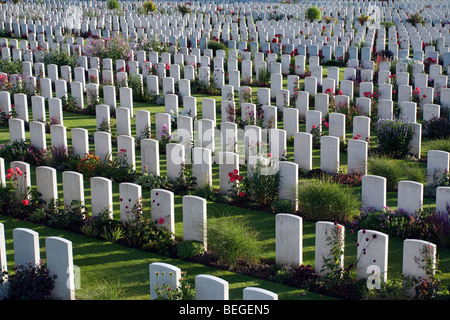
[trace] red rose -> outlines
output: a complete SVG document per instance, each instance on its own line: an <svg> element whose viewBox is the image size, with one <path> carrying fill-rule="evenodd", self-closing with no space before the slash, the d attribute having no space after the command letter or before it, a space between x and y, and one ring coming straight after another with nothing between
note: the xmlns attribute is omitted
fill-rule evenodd
<svg viewBox="0 0 450 320"><path fill-rule="evenodd" d="M27 199L23 199L25 200L22 200L22 204L26 206L30 203L29 202Z"/></svg>

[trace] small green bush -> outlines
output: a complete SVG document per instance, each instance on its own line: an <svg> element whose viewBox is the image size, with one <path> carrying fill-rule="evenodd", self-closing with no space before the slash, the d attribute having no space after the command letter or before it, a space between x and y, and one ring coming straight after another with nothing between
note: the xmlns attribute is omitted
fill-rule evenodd
<svg viewBox="0 0 450 320"><path fill-rule="evenodd" d="M108 9L112 10L119 9L120 7L119 2L116 0L109 0L107 6L108 4Z"/></svg>
<svg viewBox="0 0 450 320"><path fill-rule="evenodd" d="M378 157L372 157L368 159L368 173L374 175L381 176L386 178L387 191L391 192L396 191L397 185L400 180L410 180L422 183L426 182L426 174L422 168L418 164L414 163L407 163L397 160L384 157L376 158Z"/></svg>
<svg viewBox="0 0 450 320"><path fill-rule="evenodd" d="M422 26L425 22L425 19L421 16L419 12L418 12L414 14L409 15L411 16L407 19L407 22L411 23L413 25L421 24Z"/></svg>
<svg viewBox="0 0 450 320"><path fill-rule="evenodd" d="M209 218L207 227L208 241L208 250L217 258L219 263L227 266L231 269L241 260L251 265L258 263L260 259L263 249L259 241L259 234L251 228L247 221L241 217L225 215L217 218Z"/></svg>
<svg viewBox="0 0 450 320"><path fill-rule="evenodd" d="M306 19L312 21L317 19L318 21L321 17L321 10L317 7L315 6L311 6L313 7L310 7L306 10L305 15Z"/></svg>
<svg viewBox="0 0 450 320"><path fill-rule="evenodd" d="M73 70L78 65L75 57L71 55L63 50L56 50L54 51L50 51L45 53L43 59L44 64L48 65L49 64L54 64L60 67L63 66L70 66Z"/></svg>
<svg viewBox="0 0 450 320"><path fill-rule="evenodd" d="M290 213L294 212L294 205L291 201L282 199L280 199L273 201L271 204L271 208L273 213Z"/></svg>
<svg viewBox="0 0 450 320"><path fill-rule="evenodd" d="M186 14L190 14L192 11L192 9L187 5L179 5L178 4L177 9L183 16Z"/></svg>
<svg viewBox="0 0 450 320"><path fill-rule="evenodd" d="M186 240L188 241L183 241L178 244L177 244L176 248L177 250L177 254L179 258L184 259L190 258L195 256L203 254L205 250L205 248L202 243L196 241L190 240Z"/></svg>
<svg viewBox="0 0 450 320"><path fill-rule="evenodd" d="M207 44L208 49L214 50L213 51L214 56L215 55L217 50L222 50L227 51L228 49L228 47L222 42L213 40L209 40Z"/></svg>
<svg viewBox="0 0 450 320"><path fill-rule="evenodd" d="M360 207L360 203L359 199L348 186L343 185L333 182L328 179L320 180L311 179L298 186L298 197L301 214L307 219L315 221L319 221L323 220L328 221L337 221L341 223L346 223L352 221L354 217L358 215Z"/></svg>
<svg viewBox="0 0 450 320"><path fill-rule="evenodd" d="M251 200L253 200L256 205L260 206L265 207L272 203L277 197L279 185L280 176L279 172L272 174L268 174L269 167L265 167L262 163L258 161L258 162L254 167L251 175L246 177L243 182L244 182L245 188L250 195Z"/></svg>
<svg viewBox="0 0 450 320"><path fill-rule="evenodd" d="M157 11L157 7L156 6L153 2L154 1L148 0L150 1L145 1L142 6L142 7L147 14L151 12L155 12Z"/></svg>

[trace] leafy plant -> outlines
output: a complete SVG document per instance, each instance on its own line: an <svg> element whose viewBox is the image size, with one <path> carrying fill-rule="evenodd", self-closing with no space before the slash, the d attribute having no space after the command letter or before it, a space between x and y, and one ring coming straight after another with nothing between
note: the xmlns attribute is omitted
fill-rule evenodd
<svg viewBox="0 0 450 320"><path fill-rule="evenodd" d="M270 167L263 166L261 162L257 160L257 164L252 168L251 174L244 180L245 188L249 194L250 197L258 206L265 207L272 203L277 198L280 176L279 171L274 173L268 172L270 169Z"/></svg>
<svg viewBox="0 0 450 320"><path fill-rule="evenodd" d="M185 259L193 257L199 255L203 254L205 252L205 248L203 244L197 241L189 240L179 242L176 247L177 252L177 256L182 259Z"/></svg>
<svg viewBox="0 0 450 320"><path fill-rule="evenodd" d="M225 52L228 51L228 48L225 43L219 41L213 40L209 40L207 44L208 49L209 49L213 50L213 54L216 55L217 50L224 50Z"/></svg>
<svg viewBox="0 0 450 320"><path fill-rule="evenodd" d="M34 166L38 166L46 164L47 158L47 154L46 150L36 148L30 145L23 141L20 142L16 141L12 143L9 142L4 145L0 146L0 157L4 158L6 162L7 161L23 161L28 163Z"/></svg>
<svg viewBox="0 0 450 320"><path fill-rule="evenodd" d="M189 191L191 191L195 188L196 182L196 177L193 176L192 168L192 164L188 164L182 163L181 166L179 173L176 178L175 181L172 186L173 191L177 194L185 194Z"/></svg>
<svg viewBox="0 0 450 320"><path fill-rule="evenodd" d="M149 190L156 189L168 189L170 185L170 183L167 178L167 177L150 174L148 172L144 172L143 174L136 177L135 182L135 183L140 185L144 188L151 189Z"/></svg>
<svg viewBox="0 0 450 320"><path fill-rule="evenodd" d="M448 139L450 136L450 123L448 119L444 117L437 117L423 122L423 136L428 138L435 139Z"/></svg>
<svg viewBox="0 0 450 320"><path fill-rule="evenodd" d="M291 201L283 199L277 199L270 204L272 211L272 213L290 213L294 212L294 205Z"/></svg>
<svg viewBox="0 0 450 320"><path fill-rule="evenodd" d="M142 7L148 15L151 12L155 12L157 11L157 7L156 6L153 2L154 1L148 0L143 3Z"/></svg>
<svg viewBox="0 0 450 320"><path fill-rule="evenodd" d="M58 229L61 229L75 232L79 232L81 228L85 222L86 214L85 207L83 203L77 200L73 200L70 204L64 204L63 208L59 204L59 200L55 200L55 204L50 204L50 208L52 208L52 212L50 212L48 221L48 225Z"/></svg>
<svg viewBox="0 0 450 320"><path fill-rule="evenodd" d="M119 240L124 238L125 234L125 231L120 226L116 226L112 228L108 228L107 226L103 226L103 232L99 235L106 240L111 242L115 242Z"/></svg>
<svg viewBox="0 0 450 320"><path fill-rule="evenodd" d="M425 19L421 16L419 12L415 12L417 13L412 14L407 18L407 22L411 23L413 25L421 24L422 26L425 22Z"/></svg>
<svg viewBox="0 0 450 320"><path fill-rule="evenodd" d="M305 13L305 17L306 19L311 21L315 20L319 20L321 16L321 11L318 7L314 6L308 7Z"/></svg>
<svg viewBox="0 0 450 320"><path fill-rule="evenodd" d="M49 300L51 297L51 292L55 285L56 275L51 276L49 271L46 267L44 262L40 261L37 265L28 264L27 266L20 265L14 266L14 274L9 274L5 271L0 278L0 284L4 283L4 276L7 276L7 282L9 286L8 296L7 298L11 300Z"/></svg>
<svg viewBox="0 0 450 320"><path fill-rule="evenodd" d="M189 14L193 11L192 10L188 5L181 5L181 4L177 6L177 10L184 16L184 15Z"/></svg>
<svg viewBox="0 0 450 320"><path fill-rule="evenodd" d="M116 0L108 0L108 4L107 2L108 9L112 10L116 10L120 8L120 5L118 1Z"/></svg>
<svg viewBox="0 0 450 320"><path fill-rule="evenodd" d="M23 70L22 63L18 60L5 59L1 59L0 62L0 72L5 73L9 75L18 74L22 74Z"/></svg>
<svg viewBox="0 0 450 320"><path fill-rule="evenodd" d="M78 66L76 59L76 57L67 52L63 50L56 50L52 51L49 51L44 54L43 61L45 65L51 64L55 64L59 67L64 66L69 66L73 69Z"/></svg>

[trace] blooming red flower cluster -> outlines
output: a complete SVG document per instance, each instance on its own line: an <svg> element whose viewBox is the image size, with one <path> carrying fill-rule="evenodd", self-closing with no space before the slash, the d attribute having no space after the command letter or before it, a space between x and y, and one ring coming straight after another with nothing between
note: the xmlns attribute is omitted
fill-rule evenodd
<svg viewBox="0 0 450 320"><path fill-rule="evenodd" d="M236 169L234 170L233 171L228 173L228 175L230 178L230 182L242 181L243 177L244 176L240 176L238 170Z"/></svg>

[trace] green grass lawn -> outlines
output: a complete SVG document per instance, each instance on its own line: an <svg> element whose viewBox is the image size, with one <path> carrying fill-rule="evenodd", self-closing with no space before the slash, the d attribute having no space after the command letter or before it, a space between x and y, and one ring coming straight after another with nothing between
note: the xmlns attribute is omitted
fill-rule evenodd
<svg viewBox="0 0 450 320"><path fill-rule="evenodd" d="M220 277L230 282L230 299L242 299L242 289L248 286L258 286L272 291L278 294L280 299L320 299L319 295L312 293L302 295L303 291L276 283L257 279L180 260L172 259L75 234L1 216L0 221L5 224L8 250L8 266L11 270L13 266L12 237L12 230L17 227L27 227L39 232L41 241L41 255L45 258L44 238L48 236L61 236L73 242L74 264L81 268L81 287L77 291L77 299L96 299L100 296L107 299L112 299L117 296L122 299L149 299L149 282L148 265L153 262L162 261L176 265L187 272L187 281L192 283L196 275L206 273ZM256 211L208 201L208 211L209 219L215 219L224 214L236 215L249 220L251 226L260 234L260 243L264 248L264 258L275 259L275 214ZM80 127L88 129L90 135L96 131L96 121L94 116L64 112L64 124L67 128L68 145L71 145L71 133L70 129ZM389 243L389 277L399 279L402 268L403 240L391 237ZM303 264L314 266L315 234L315 222L303 221ZM450 251L438 247L440 262L441 278L446 286L450 286ZM345 265L356 264L356 234L352 234L346 229ZM182 214L182 197L178 195L175 198L175 236L183 237ZM134 103L134 110L147 110L151 112L152 126L154 135L154 118L156 113L165 111L163 106L147 103ZM119 204L118 183L113 183L114 217L119 220ZM397 192L388 192L387 197L387 205L395 209L397 205ZM85 193L86 207L90 212L90 181L85 181ZM320 150L313 150L313 168L320 168ZM0 131L0 144L5 144L9 139L8 129L3 127ZM213 186L218 189L218 165L213 164ZM150 190L143 190L144 204L146 208L150 207ZM166 176L166 160L163 153L160 158L161 175ZM63 199L62 186L62 173L58 172L58 188L60 199ZM212 96L196 95L197 99L199 119L201 117L201 99ZM140 150L136 148L136 169L141 172ZM341 153L341 169L346 171L347 157L346 153ZM425 206L434 207L434 200L425 198ZM293 147L289 146L287 151L288 159L293 159ZM131 119L132 133L135 137L135 119ZM422 154L426 155L428 141L424 141ZM35 168L32 168L32 185L35 186ZM360 196L361 187L353 187L354 192ZM351 129L347 128L347 139L352 137ZM217 101L218 108L220 105L220 96L213 96ZM304 131L305 123L300 123L300 131ZM279 120L277 128L283 128L283 123ZM253 96L256 101L256 88L253 88ZM50 135L47 134L47 144L50 145ZM242 167L241 174L245 175L246 169ZM219 112L217 116L217 123L221 121ZM117 148L113 146L113 153L117 153ZM89 149L95 150L92 142ZM426 164L421 162L422 168L426 168ZM341 78L343 78L343 68L341 68ZM29 131L25 137L29 140Z"/></svg>

